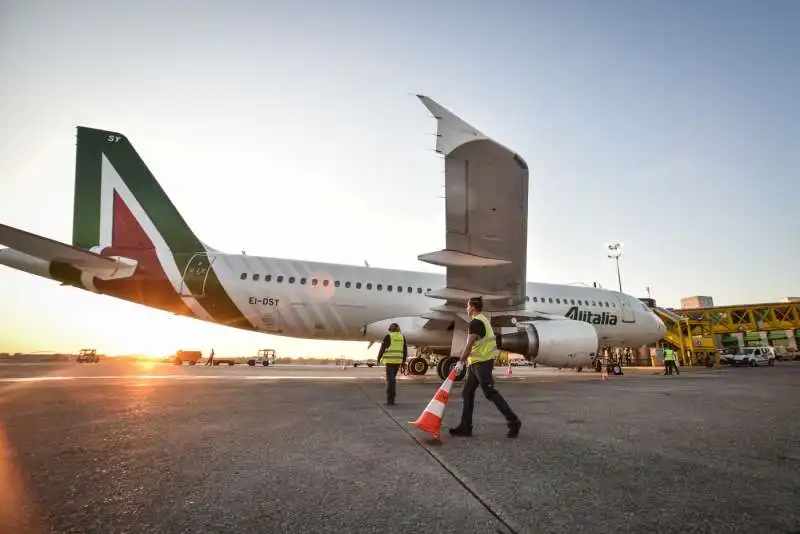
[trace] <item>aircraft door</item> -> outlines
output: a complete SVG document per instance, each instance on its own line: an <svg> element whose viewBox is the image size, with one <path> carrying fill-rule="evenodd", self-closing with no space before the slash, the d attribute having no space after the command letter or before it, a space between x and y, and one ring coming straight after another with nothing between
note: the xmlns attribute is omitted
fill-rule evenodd
<svg viewBox="0 0 800 534"><path fill-rule="evenodd" d="M206 253L195 253L186 264L182 278L180 296L205 297L206 285L215 257L211 256Z"/></svg>
<svg viewBox="0 0 800 534"><path fill-rule="evenodd" d="M618 294L618 302L620 303L621 317L621 321L625 323L635 323L635 313L629 302L624 295Z"/></svg>

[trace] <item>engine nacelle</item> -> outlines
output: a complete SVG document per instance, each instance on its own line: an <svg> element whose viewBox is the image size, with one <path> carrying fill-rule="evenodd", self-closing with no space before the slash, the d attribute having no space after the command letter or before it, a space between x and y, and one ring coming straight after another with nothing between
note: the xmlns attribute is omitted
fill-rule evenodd
<svg viewBox="0 0 800 534"><path fill-rule="evenodd" d="M496 335L498 348L514 354L520 354L530 361L550 367L567 368L590 367L599 354L599 341L596 330L590 323L570 320L542 320L517 324L517 332Z"/></svg>

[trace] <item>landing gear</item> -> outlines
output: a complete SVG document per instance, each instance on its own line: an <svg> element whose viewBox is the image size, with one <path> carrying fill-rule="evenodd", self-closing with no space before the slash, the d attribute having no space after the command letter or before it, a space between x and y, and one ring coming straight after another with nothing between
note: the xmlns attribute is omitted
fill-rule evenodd
<svg viewBox="0 0 800 534"><path fill-rule="evenodd" d="M437 366L437 374L442 380L446 379L452 369L458 361L457 357L450 356L441 358ZM466 375L467 371L466 366L464 366L460 373L456 375L455 382L462 381Z"/></svg>
<svg viewBox="0 0 800 534"><path fill-rule="evenodd" d="M608 363L607 365L608 373L619 376L624 374L622 368L621 364L617 363ZM602 372L602 359L599 358L595 360L593 365L595 372Z"/></svg>
<svg viewBox="0 0 800 534"><path fill-rule="evenodd" d="M427 372L428 368L428 362L423 358L419 357L415 357L410 360L408 364L408 370L411 375L423 375Z"/></svg>

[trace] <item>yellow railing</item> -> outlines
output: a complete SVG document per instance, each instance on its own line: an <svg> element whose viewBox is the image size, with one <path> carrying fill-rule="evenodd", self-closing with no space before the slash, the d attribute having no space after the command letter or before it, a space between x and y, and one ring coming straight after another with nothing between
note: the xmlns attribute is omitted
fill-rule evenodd
<svg viewBox="0 0 800 534"><path fill-rule="evenodd" d="M800 329L800 302L789 302L731 306L722 306L693 309L681 309L670 312L690 319L710 324L710 333L715 334L726 334L742 332Z"/></svg>
<svg viewBox="0 0 800 534"><path fill-rule="evenodd" d="M703 354L703 358L716 352L716 345L714 336L711 331L710 321L686 317L672 311L657 307L653 310L664 322L666 329L663 340L677 349L681 365L693 366L698 360L698 356Z"/></svg>

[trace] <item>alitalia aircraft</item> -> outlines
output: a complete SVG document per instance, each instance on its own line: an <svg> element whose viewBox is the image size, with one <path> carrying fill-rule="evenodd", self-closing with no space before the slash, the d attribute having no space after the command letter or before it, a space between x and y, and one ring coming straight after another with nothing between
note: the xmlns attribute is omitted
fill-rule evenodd
<svg viewBox="0 0 800 534"><path fill-rule="evenodd" d="M520 156L476 129L428 97L417 95L438 122L436 150L445 157L446 221L446 248L421 255L417 259L446 269L440 274L224 253L207 245L196 236L124 134L85 127L77 127L73 233L71 245L0 224L0 244L10 247L0 251L1 264L81 289L218 324L294 338L375 342L383 338L391 321L400 324L410 346L442 355L437 371L442 378L447 375L466 339L465 298L480 295L495 328L499 347L546 366L578 369L592 365L603 347L640 346L663 338L664 323L636 297L599 288L526 282L528 179L528 166ZM412 373L425 374L428 364L419 356L409 362Z"/></svg>

